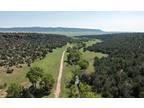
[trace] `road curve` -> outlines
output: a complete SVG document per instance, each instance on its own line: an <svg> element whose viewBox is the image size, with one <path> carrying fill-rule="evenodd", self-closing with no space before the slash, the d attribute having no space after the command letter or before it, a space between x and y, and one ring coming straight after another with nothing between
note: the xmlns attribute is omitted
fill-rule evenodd
<svg viewBox="0 0 144 108"><path fill-rule="evenodd" d="M55 98L58 98L60 94L61 90L61 81L63 69L64 59L65 51L63 51L60 63L59 73L56 86L55 93Z"/></svg>

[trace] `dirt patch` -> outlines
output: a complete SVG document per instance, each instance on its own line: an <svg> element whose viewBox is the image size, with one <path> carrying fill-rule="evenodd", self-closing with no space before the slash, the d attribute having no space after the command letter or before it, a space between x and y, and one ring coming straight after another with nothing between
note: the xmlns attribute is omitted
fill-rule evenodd
<svg viewBox="0 0 144 108"><path fill-rule="evenodd" d="M2 90L0 90L0 98L5 98L6 97L8 93L6 91Z"/></svg>

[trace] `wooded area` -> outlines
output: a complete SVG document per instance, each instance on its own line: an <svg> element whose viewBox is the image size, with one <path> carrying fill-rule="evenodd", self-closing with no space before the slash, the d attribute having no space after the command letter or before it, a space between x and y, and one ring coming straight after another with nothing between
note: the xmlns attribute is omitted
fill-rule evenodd
<svg viewBox="0 0 144 108"><path fill-rule="evenodd" d="M120 34L114 34L95 36L83 36L81 37L90 38L95 38L100 39L104 42L96 44L87 48L87 50L109 54L109 56L101 59L95 58L94 66L95 68L95 73L91 74L86 81L86 83L92 86L93 91L97 93L101 93L102 97L144 97L144 34L142 33L124 33Z"/></svg>

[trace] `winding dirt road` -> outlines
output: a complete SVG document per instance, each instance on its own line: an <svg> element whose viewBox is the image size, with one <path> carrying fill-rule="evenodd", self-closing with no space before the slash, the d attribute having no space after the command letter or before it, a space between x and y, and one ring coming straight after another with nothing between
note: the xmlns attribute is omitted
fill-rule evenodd
<svg viewBox="0 0 144 108"><path fill-rule="evenodd" d="M61 90L61 81L63 69L64 59L65 51L63 51L60 63L59 73L56 86L55 93L55 98L58 98L60 94Z"/></svg>

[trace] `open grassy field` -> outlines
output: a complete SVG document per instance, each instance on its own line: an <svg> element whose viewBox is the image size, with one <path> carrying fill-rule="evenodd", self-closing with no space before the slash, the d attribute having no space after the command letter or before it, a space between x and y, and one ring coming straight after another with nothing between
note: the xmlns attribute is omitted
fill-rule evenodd
<svg viewBox="0 0 144 108"><path fill-rule="evenodd" d="M37 62L32 63L32 67L39 67L43 69L44 71L44 73L48 74L46 73L53 75L54 79L57 79L57 77L59 69L60 61L63 50L64 52L65 47L61 47L63 48L58 48L53 50L53 53L50 53L46 56L47 57L41 60L35 61Z"/></svg>
<svg viewBox="0 0 144 108"><path fill-rule="evenodd" d="M82 58L83 58L89 62L89 65L87 69L87 72L91 73L94 72L94 65L93 67L94 59L95 57L102 58L102 57L106 57L109 55L105 54L104 54L100 52L85 51L84 53L82 48L81 50L80 50L82 54ZM91 46L94 44L102 42L102 41L98 39L96 39L86 42L86 47Z"/></svg>
<svg viewBox="0 0 144 108"><path fill-rule="evenodd" d="M72 66L68 65L65 61L64 65L64 67L62 79L62 91L60 95L60 97L62 97L67 98L69 93L69 89L65 87L67 86L66 85L68 82L72 77ZM95 57L102 58L102 57L106 57L109 55L98 52L94 53L96 52L86 51L84 53L82 48L81 50L80 50L82 54L82 58L83 58L89 62L89 65L87 69L87 72L91 73L94 72L94 65L93 67L94 59ZM97 39L93 40L86 42L86 47L90 46L96 43L103 42L100 40ZM67 52L65 55L65 60L67 59Z"/></svg>
<svg viewBox="0 0 144 108"><path fill-rule="evenodd" d="M0 74L0 85L4 84L5 83L8 85L12 83L21 83L22 85L26 85L24 84L28 83L28 79L25 78L25 77L27 70L27 66L24 65L23 68L15 69L14 68L14 72L12 74L8 74L5 72L1 71Z"/></svg>

